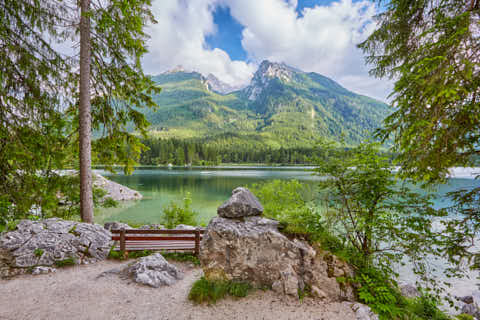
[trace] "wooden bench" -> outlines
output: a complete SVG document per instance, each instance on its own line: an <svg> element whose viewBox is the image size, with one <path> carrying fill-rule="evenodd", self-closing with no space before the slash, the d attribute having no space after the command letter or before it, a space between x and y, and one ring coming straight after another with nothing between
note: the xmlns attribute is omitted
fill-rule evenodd
<svg viewBox="0 0 480 320"><path fill-rule="evenodd" d="M178 251L192 251L198 256L200 248L200 243L204 230L166 230L154 229L150 230L138 229L122 229L118 230L111 230L112 236L112 240L119 241L115 245L114 250L123 252L134 251L152 250L157 251L169 250Z"/></svg>

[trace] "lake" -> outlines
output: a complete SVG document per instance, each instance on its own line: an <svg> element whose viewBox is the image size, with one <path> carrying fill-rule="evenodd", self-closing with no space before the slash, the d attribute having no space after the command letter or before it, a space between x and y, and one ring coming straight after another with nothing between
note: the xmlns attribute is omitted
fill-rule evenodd
<svg viewBox="0 0 480 320"><path fill-rule="evenodd" d="M200 168L138 168L133 175L113 174L101 171L97 172L112 180L140 192L144 196L141 201L121 203L118 208L101 209L96 212L96 222L101 223L109 221L120 221L138 224L160 223L163 208L173 201L180 202L187 193L191 195L193 209L198 212L200 222L206 223L216 215L216 208L230 196L233 189L239 186L247 186L252 184L275 179L296 179L310 184L314 186L320 177L312 176L311 167L246 167L238 166L234 167ZM439 195L461 188L471 189L480 185L480 180L461 178L449 179L449 183L441 186L438 191ZM441 198L436 200L435 204L436 208L445 207L450 204L448 200Z"/></svg>
<svg viewBox="0 0 480 320"><path fill-rule="evenodd" d="M191 194L193 209L199 213L200 222L207 224L210 219L216 215L216 208L230 197L232 190L239 186L246 186L256 183L276 179L297 179L315 186L320 177L313 176L310 167L221 167L217 168L138 168L133 175L111 174L101 171L97 172L112 180L128 187L139 191L143 196L143 200L122 203L116 208L102 209L97 211L95 216L96 222L101 223L108 221L120 221L137 224L161 223L162 209L172 201L180 202L187 193ZM469 189L480 186L480 180L475 180L471 178L451 178L448 183L439 187L437 194L441 196L448 192L462 188ZM470 272L471 279L459 279L451 280L455 288L446 290L457 295L467 295L478 289L476 285L477 281L472 281L479 274L475 272ZM398 269L401 275L400 280L414 282L413 275L407 266ZM448 200L441 197L434 202L437 208L446 207L451 204ZM437 262L439 280L444 279L442 261ZM467 172L459 170L455 176L468 177L472 176Z"/></svg>

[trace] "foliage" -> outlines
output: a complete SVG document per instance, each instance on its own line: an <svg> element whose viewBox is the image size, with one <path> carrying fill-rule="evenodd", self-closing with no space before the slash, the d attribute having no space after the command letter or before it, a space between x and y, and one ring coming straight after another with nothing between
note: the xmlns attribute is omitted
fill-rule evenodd
<svg viewBox="0 0 480 320"><path fill-rule="evenodd" d="M461 320L474 320L473 316L466 314L461 314L457 316L456 319Z"/></svg>
<svg viewBox="0 0 480 320"><path fill-rule="evenodd" d="M383 318L388 319L395 319L402 315L404 311L402 307L404 299L396 288L396 283L393 282L388 274L376 268L366 267L361 270L353 280L354 282L360 284L357 292L359 300L368 305Z"/></svg>
<svg viewBox="0 0 480 320"><path fill-rule="evenodd" d="M119 203L117 201L110 197L105 197L107 198L104 198L102 205L105 208L113 208L118 207Z"/></svg>
<svg viewBox="0 0 480 320"><path fill-rule="evenodd" d="M194 264L196 266L200 266L200 262L199 258L195 255L191 253L181 252L162 252L163 257L167 259L182 262L190 262Z"/></svg>
<svg viewBox="0 0 480 320"><path fill-rule="evenodd" d="M368 132L376 129L387 114L388 107L384 103L350 92L333 81L318 74L300 72L292 69L291 81L285 82L275 80L269 81L256 101L250 101L243 90L225 95L218 94L208 89L202 76L195 72L189 73L185 72L167 73L152 78L162 88L162 92L152 97L160 107L160 112L145 111L146 117L152 124L152 135L166 139L170 138L185 139L199 138L212 139L211 145L219 149L220 145L234 144L242 150L267 149L311 148L319 135L336 139L344 132L348 144L355 144L369 136ZM236 151L233 145L229 150ZM225 162L238 162L233 159Z"/></svg>
<svg viewBox="0 0 480 320"><path fill-rule="evenodd" d="M189 293L188 298L192 301L198 304L202 303L215 304L219 300L225 298L227 295L235 297L243 297L247 296L250 290L252 289L250 285L246 283L227 281L210 281L203 277L196 281L195 281Z"/></svg>
<svg viewBox="0 0 480 320"><path fill-rule="evenodd" d="M154 253L155 252L151 250L131 251L130 251L126 254L122 253L124 252L114 250L114 246L110 249L108 257L110 259L116 260L133 259L148 256Z"/></svg>
<svg viewBox="0 0 480 320"><path fill-rule="evenodd" d="M37 257L41 257L43 255L44 251L43 249L37 248L34 250L34 255Z"/></svg>
<svg viewBox="0 0 480 320"><path fill-rule="evenodd" d="M451 166L466 166L470 164L473 156L479 153L478 149L480 118L480 62L479 29L480 9L478 0L467 1L455 0L396 0L392 1L381 1L385 10L377 16L379 26L360 47L368 55L367 62L373 64L372 74L379 77L389 77L395 79L392 104L395 111L384 121L385 128L379 132L382 137L393 135L395 143L394 147L399 153L398 161L403 175L430 181L443 179Z"/></svg>
<svg viewBox="0 0 480 320"><path fill-rule="evenodd" d="M69 177L59 174L59 170L77 167L78 143L78 109L77 105L78 57L57 51L67 39L78 41L78 15L76 3L61 1L1 0L0 5L0 42L2 46L0 57L0 217L2 228L9 222L29 217L31 209L40 209L43 216L59 215L63 217L73 215L73 210L61 208L56 194L70 198ZM106 1L92 1L91 19L92 23L92 94L96 97L92 101L92 119L97 138L94 142L94 161L109 165L114 164L124 164L127 172L131 170L143 147L138 138L127 130L134 128L144 133L148 123L139 108L156 106L149 94L157 94L161 91L142 71L140 58L146 51L145 46L146 34L142 31L147 23L153 22L149 0L129 2L110 0ZM8 218L4 209L8 207Z"/></svg>
<svg viewBox="0 0 480 320"><path fill-rule="evenodd" d="M76 262L74 258L70 257L62 260L55 261L55 266L60 267L64 267L71 266L75 265Z"/></svg>
<svg viewBox="0 0 480 320"><path fill-rule="evenodd" d="M161 222L167 229L172 229L181 224L191 225L195 226L197 224L196 219L197 213L191 209L191 204L192 200L191 199L190 193L187 193L183 200L183 206L178 205L172 201L163 211L163 216Z"/></svg>
<svg viewBox="0 0 480 320"><path fill-rule="evenodd" d="M150 137L141 140L148 148L148 150L143 151L139 162L146 165L165 165L169 164L180 165L218 165L221 163L255 163L278 164L291 164L291 165L312 163L312 158L318 157L321 152L312 146L299 147L299 146L284 147L284 146L275 147L253 135L247 135L236 133L224 133L203 138L192 138L188 139L170 138L160 138Z"/></svg>
<svg viewBox="0 0 480 320"><path fill-rule="evenodd" d="M395 180L388 159L379 153L377 144L362 144L357 147L347 150L335 149L328 145L323 146L325 152L324 157L318 164L316 172L324 177L320 183L320 188L324 211L324 215L329 221L329 228L332 233L345 238L348 246L353 247L360 255L364 266L369 266L373 264L389 273L394 274L390 266L394 263L399 263L404 259L410 260L415 266L415 270L422 273L422 259L428 254L433 254L431 248L437 243L436 236L431 227L433 217L442 216L446 214L443 210L437 211L432 208L429 195L424 196L411 191L409 186L405 183L399 183Z"/></svg>
<svg viewBox="0 0 480 320"><path fill-rule="evenodd" d="M315 210L312 202L314 193L308 185L295 180L283 181L285 180L274 180L267 182L253 185L248 188L257 196L264 207L264 216L277 220L281 223L284 232L288 233L310 235L323 228L320 223L321 218Z"/></svg>

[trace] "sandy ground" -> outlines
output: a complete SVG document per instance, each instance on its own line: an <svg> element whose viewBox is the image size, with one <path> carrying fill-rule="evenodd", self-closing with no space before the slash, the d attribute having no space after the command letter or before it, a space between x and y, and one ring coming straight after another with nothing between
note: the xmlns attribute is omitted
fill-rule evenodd
<svg viewBox="0 0 480 320"><path fill-rule="evenodd" d="M98 278L102 272L121 267L127 262L105 261L94 265L76 266L59 270L55 273L35 276L26 275L10 280L0 280L0 320L41 319L180 319L272 319L277 320L292 319L339 320L355 319L352 311L346 306L339 303L324 304L305 297L303 303L295 299L276 296L273 292L255 291L245 298L239 299L226 299L213 306L195 305L188 301L187 296L192 283L201 276L201 268L192 268L185 264L175 264L185 272L185 278L171 287L153 288L139 285L113 274Z"/></svg>

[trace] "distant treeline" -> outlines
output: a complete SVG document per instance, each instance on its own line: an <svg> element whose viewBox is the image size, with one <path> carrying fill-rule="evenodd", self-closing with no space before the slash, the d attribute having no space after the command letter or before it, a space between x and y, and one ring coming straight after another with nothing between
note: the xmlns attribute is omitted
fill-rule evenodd
<svg viewBox="0 0 480 320"><path fill-rule="evenodd" d="M201 139L190 140L154 138L149 138L142 141L149 149L143 152L141 156L140 163L144 165L164 165L168 164L181 165L189 164L196 165L217 165L221 163L243 163L288 164L307 164L311 163L312 159L320 155L320 150L315 148L273 148L246 142L244 144L236 143L231 145L223 143L221 144L208 142Z"/></svg>

